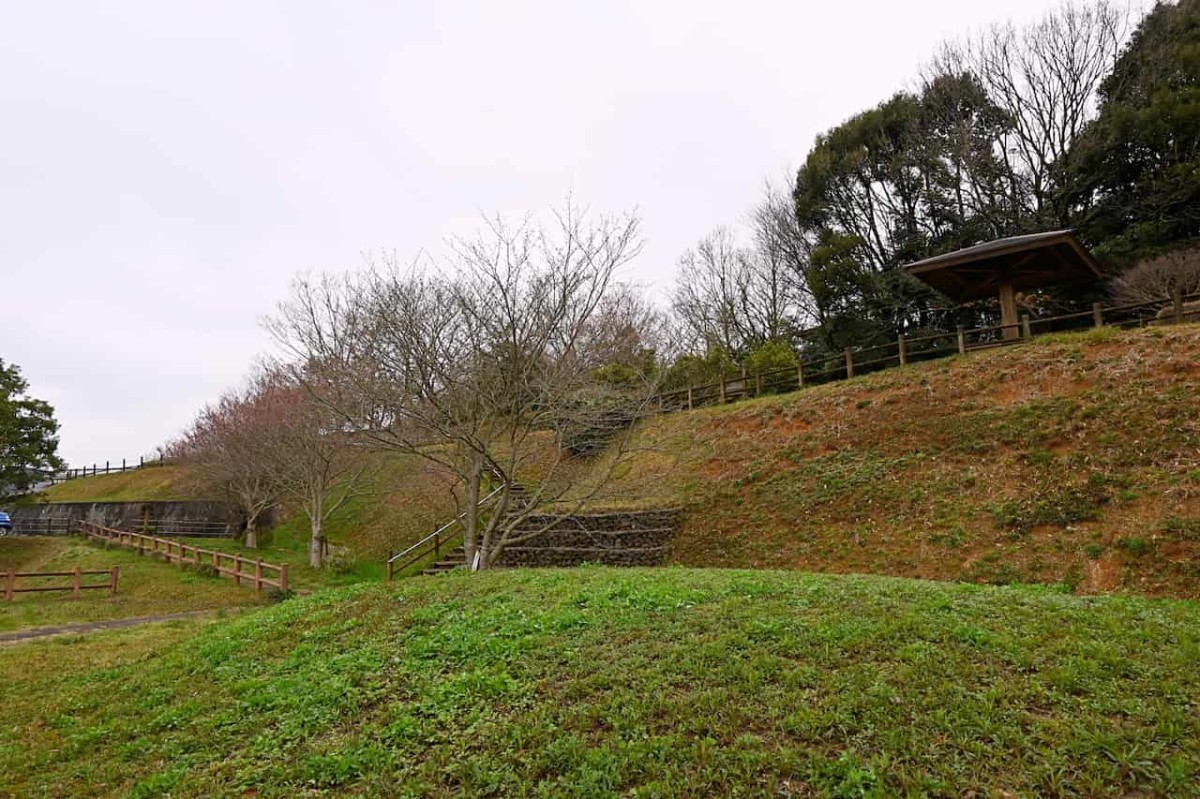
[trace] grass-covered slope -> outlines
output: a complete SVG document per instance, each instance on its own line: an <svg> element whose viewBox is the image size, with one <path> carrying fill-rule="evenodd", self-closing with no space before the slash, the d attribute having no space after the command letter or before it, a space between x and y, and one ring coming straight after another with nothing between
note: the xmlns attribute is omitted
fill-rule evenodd
<svg viewBox="0 0 1200 799"><path fill-rule="evenodd" d="M0 632L37 627L143 616L151 616L261 604L264 600L252 589L236 586L228 580L204 576L122 548L105 548L78 538L56 537L0 537L0 573L10 571L39 572L119 568L118 592L115 596L104 590L82 591L80 599L73 599L70 592L38 592L17 594L13 601L0 601ZM18 587L44 585L70 585L70 577L21 578ZM83 578L89 584L103 582L102 576Z"/></svg>
<svg viewBox="0 0 1200 799"><path fill-rule="evenodd" d="M72 479L48 488L37 497L37 501L62 502L114 502L198 499L187 489L185 468L171 464L155 464L143 468L119 473L107 474Z"/></svg>
<svg viewBox="0 0 1200 799"><path fill-rule="evenodd" d="M686 511L675 560L693 566L769 567L869 573L994 583L1053 582L1087 592L1121 591L1200 598L1200 325L1124 332L1111 330L1036 339L1033 344L922 364L774 397L650 418L633 437L634 458L600 495L603 506L683 506ZM426 535L454 514L443 475L417 458L383 457L374 496L352 504L330 522L330 537L363 577L377 577L383 557ZM171 477L163 490L178 492L182 475L167 468L73 481L52 490L52 498L153 498L158 473ZM301 561L307 537L306 519L289 511L266 556Z"/></svg>
<svg viewBox="0 0 1200 799"><path fill-rule="evenodd" d="M1077 597L1051 591L764 571L593 569L459 575L339 589L210 625L197 635L161 629L133 640L126 633L0 649L1 771L12 794L59 796L646 796L1193 796L1200 790L1200 620L1195 603L1120 597Z"/></svg>
<svg viewBox="0 0 1200 799"><path fill-rule="evenodd" d="M675 557L685 565L779 567L989 582L1064 582L1083 591L1119 591L1200 597L1200 326L1125 332L1110 330L1035 340L1034 344L898 369L776 397L657 417L646 422L636 442L640 452L612 493L636 504L681 504L689 510Z"/></svg>

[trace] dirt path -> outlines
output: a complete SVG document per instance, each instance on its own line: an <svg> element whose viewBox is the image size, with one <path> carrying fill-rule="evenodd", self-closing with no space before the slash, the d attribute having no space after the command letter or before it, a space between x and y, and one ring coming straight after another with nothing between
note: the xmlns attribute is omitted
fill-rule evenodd
<svg viewBox="0 0 1200 799"><path fill-rule="evenodd" d="M117 629L181 619L196 618L208 615L214 615L216 611L210 610L201 610L165 615L136 617L43 627L0 633L0 644L19 642L53 636L71 634L80 634L111 629ZM233 610L240 613L240 609L226 609L226 613Z"/></svg>

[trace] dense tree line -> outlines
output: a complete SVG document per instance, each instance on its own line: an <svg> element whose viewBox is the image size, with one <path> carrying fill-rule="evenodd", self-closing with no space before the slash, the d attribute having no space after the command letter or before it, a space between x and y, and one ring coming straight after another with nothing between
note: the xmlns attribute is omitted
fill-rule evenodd
<svg viewBox="0 0 1200 799"><path fill-rule="evenodd" d="M686 355L675 372L680 381L799 351L811 356L925 331L991 322L997 311L986 304L962 309L901 271L904 264L996 238L1073 227L1115 275L1149 257L1194 246L1200 220L1200 0L1160 3L1136 24L1123 9L1103 0L1091 4L1066 3L1030 25L998 25L939 49L912 90L903 91L818 136L790 187L769 186L742 231L719 228L681 256L673 307ZM1082 297L1051 292L1038 304L1048 312L1067 309Z"/></svg>

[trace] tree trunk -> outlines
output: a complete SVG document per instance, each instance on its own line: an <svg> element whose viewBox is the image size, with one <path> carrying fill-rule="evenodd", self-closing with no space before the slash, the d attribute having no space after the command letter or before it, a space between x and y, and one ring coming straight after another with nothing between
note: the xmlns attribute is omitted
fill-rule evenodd
<svg viewBox="0 0 1200 799"><path fill-rule="evenodd" d="M247 548L258 549L258 543L256 523L257 515L247 517L244 539L244 544Z"/></svg>
<svg viewBox="0 0 1200 799"><path fill-rule="evenodd" d="M323 518L315 513L311 520L311 534L309 551L310 561L310 566L314 568L319 568L323 565L325 549L325 540L323 528Z"/></svg>
<svg viewBox="0 0 1200 799"><path fill-rule="evenodd" d="M462 522L463 526L463 537L464 555L466 566L470 567L479 548L479 509L478 504L481 498L481 484L482 458L474 457L472 463L471 472L467 482L464 514Z"/></svg>

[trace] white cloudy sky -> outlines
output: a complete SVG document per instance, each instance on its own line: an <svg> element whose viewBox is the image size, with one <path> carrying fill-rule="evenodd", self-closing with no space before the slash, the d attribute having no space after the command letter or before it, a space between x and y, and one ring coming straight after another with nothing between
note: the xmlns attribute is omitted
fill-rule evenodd
<svg viewBox="0 0 1200 799"><path fill-rule="evenodd" d="M939 41L996 20L1038 17L1052 0L847 0L836 2L451 2L57 2L0 3L0 359L21 365L34 394L53 402L62 423L62 454L75 465L147 454L187 422L199 406L238 380L270 342L259 326L299 271L354 269L365 251L387 248L408 255L473 227L479 210L513 213L547 208L569 193L598 210L640 209L649 243L628 276L661 289L669 285L678 253L715 224L737 221L767 178L800 164L814 135L905 86Z"/></svg>

